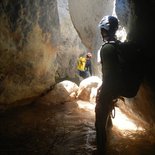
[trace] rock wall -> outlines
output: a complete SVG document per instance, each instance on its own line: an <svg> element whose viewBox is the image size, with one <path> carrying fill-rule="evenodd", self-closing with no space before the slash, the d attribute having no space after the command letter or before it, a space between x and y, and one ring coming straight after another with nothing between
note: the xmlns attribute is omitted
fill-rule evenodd
<svg viewBox="0 0 155 155"><path fill-rule="evenodd" d="M1 18L0 27L0 56L0 61L1 65L0 70L0 75L1 79L0 84L0 93L1 91L0 100L0 105L16 102L22 99L30 99L37 95L41 93L46 89L53 83L55 82L55 65L56 49L59 42L57 39L59 35L59 24L57 7L57 1L53 0L39 1L19 1L8 1L2 0L0 3L0 20Z"/></svg>
<svg viewBox="0 0 155 155"><path fill-rule="evenodd" d="M113 14L113 10L115 2L114 0L95 0L97 1L91 0L84 0L86 1L80 0L68 0L69 4L69 9L72 21L73 21L74 26L83 42L90 50L95 50L96 48L96 44L100 47L101 39L100 37L99 42L98 44L98 37L101 35L98 35L100 32L98 28L98 24L102 17L102 16L110 14L110 15Z"/></svg>
<svg viewBox="0 0 155 155"><path fill-rule="evenodd" d="M76 65L77 59L81 53L82 54L83 54L87 52L87 48L82 44L81 40L78 35L72 23L69 12L68 4L68 0L57 0L59 20L60 22L60 35L59 40L60 38L59 50L57 53L57 57L58 67L56 76L57 79L64 78L71 78L76 79L77 77Z"/></svg>
<svg viewBox="0 0 155 155"><path fill-rule="evenodd" d="M54 0L39 0L35 1L25 0L13 0L9 1L2 0L0 3L0 61L1 64L0 69L0 104L2 108L13 105L30 103L35 98L50 88L50 86L54 85L57 79L65 78L67 77L72 78L76 76L76 60L80 53L84 53L86 48L82 44L70 20L70 17L68 11L68 5L67 1L59 0L60 1Z"/></svg>

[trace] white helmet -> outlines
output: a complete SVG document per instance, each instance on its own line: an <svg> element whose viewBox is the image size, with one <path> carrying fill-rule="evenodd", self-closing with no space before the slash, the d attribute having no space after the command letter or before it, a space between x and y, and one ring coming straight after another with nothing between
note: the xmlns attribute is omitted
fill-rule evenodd
<svg viewBox="0 0 155 155"><path fill-rule="evenodd" d="M99 26L100 29L104 29L108 31L116 32L116 31L118 28L118 21L116 17L107 15L108 16L104 16L100 22L98 26Z"/></svg>

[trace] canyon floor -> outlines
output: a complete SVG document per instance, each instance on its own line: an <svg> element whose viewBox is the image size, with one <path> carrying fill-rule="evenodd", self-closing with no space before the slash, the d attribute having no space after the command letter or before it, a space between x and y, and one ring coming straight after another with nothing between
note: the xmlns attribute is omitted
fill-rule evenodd
<svg viewBox="0 0 155 155"><path fill-rule="evenodd" d="M41 102L37 101L31 104L0 112L0 155L91 155L96 148L95 141L95 130L94 123L95 121L94 104L81 101L69 102L53 105L46 103L42 100ZM107 147L109 155L151 155L155 154L155 149L154 138L148 137L146 133L141 131L137 130L131 133L131 130L122 130L121 132L114 126L111 131L109 139L109 143ZM120 111L116 111L116 115L119 114Z"/></svg>

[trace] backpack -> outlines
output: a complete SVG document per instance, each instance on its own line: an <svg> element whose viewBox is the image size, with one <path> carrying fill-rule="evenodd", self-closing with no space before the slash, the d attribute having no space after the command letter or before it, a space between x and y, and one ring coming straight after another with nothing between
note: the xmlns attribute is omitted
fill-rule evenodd
<svg viewBox="0 0 155 155"><path fill-rule="evenodd" d="M77 69L81 71L85 71L86 62L86 58L84 57L80 57L78 60L77 65Z"/></svg>
<svg viewBox="0 0 155 155"><path fill-rule="evenodd" d="M136 43L132 42L116 42L114 46L116 47L116 53L118 57L118 60L120 68L121 82L120 90L119 91L119 95L122 96L129 98L136 96L137 93L141 83L143 79L144 71L143 53Z"/></svg>

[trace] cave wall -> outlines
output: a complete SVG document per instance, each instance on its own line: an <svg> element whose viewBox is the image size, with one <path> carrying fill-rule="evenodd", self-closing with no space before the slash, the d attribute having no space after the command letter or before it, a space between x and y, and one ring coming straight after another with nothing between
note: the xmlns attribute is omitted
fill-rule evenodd
<svg viewBox="0 0 155 155"><path fill-rule="evenodd" d="M0 84L0 104L2 105L17 102L22 99L30 99L39 94L46 89L52 83L54 83L55 79L54 77L56 68L55 65L55 59L51 59L56 57L56 46L58 43L57 39L59 35L59 24L57 6L57 1L53 0L41 1L42 0L35 1L31 1L17 0L19 1L12 0L8 1L2 0L0 3L0 41L0 64L1 62L0 71L0 75L1 79Z"/></svg>
<svg viewBox="0 0 155 155"><path fill-rule="evenodd" d="M91 0L68 0L69 5L69 9L71 17L73 24L79 35L82 41L87 48L92 51L95 49L97 45L100 46L101 40L99 33L98 24L102 17L102 16L110 14L113 14L113 9L115 4L114 2L116 1L112 0L95 0L97 1ZM99 37L100 39L97 38Z"/></svg>
<svg viewBox="0 0 155 155"><path fill-rule="evenodd" d="M0 71L0 108L17 105L30 103L37 97L45 91L46 91L59 80L67 77L72 78L76 78L76 60L80 53L84 53L86 50L85 46L82 44L72 24L68 11L68 4L66 0L37 0L33 1L27 0L1 0L0 3L0 64L1 62Z"/></svg>
<svg viewBox="0 0 155 155"><path fill-rule="evenodd" d="M58 64L58 68L56 72L56 78L58 79L67 78L76 79L77 77L76 64L78 56L87 52L87 50L86 46L84 46L75 29L71 20L71 18L69 12L68 4L68 0L57 0L58 12L59 19L60 25L60 34L59 39L60 41L58 47L59 49L57 53L57 58L56 60Z"/></svg>

